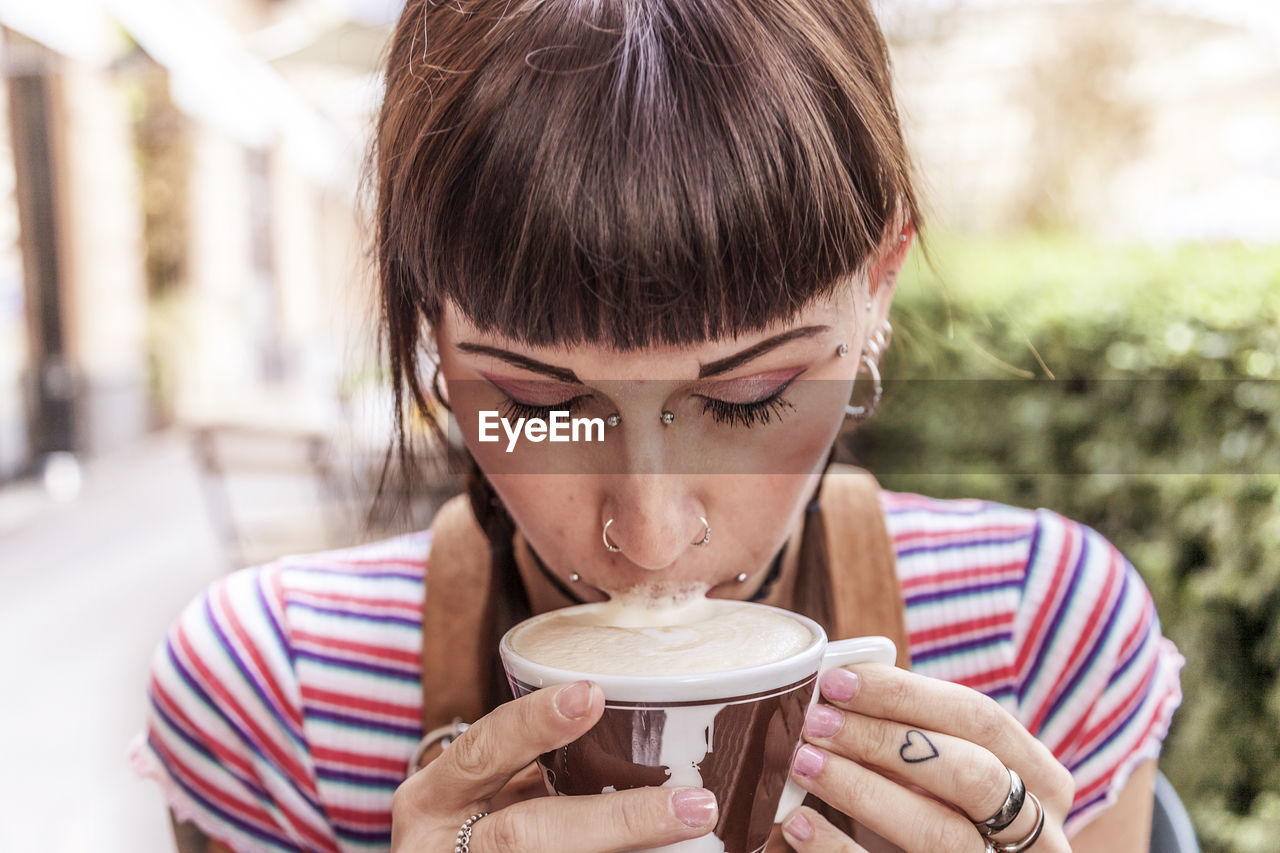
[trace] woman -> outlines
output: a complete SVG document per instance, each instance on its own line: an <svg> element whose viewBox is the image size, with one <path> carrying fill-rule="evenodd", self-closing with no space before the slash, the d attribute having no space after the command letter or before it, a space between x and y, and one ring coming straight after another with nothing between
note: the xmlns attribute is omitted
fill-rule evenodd
<svg viewBox="0 0 1280 853"><path fill-rule="evenodd" d="M811 613L819 564L796 546L859 373L876 380L895 280L921 223L890 87L887 48L864 0L595 0L410 0L394 34L376 139L377 243L385 339L400 412L431 412L431 393L450 407L477 467L472 501L493 545L503 591L494 635L542 601L693 594L762 600ZM1179 696L1177 651L1163 638L1147 592L1129 564L1098 534L1051 513L884 493L880 498L896 551L914 670L867 666L832 672L793 763L793 775L825 808L801 807L784 822L785 841L801 852L858 850L844 818L904 850L1144 851L1156 756ZM423 770L405 780L404 766L420 737L422 605L433 534L425 532L357 549L281 560L217 583L177 620L153 667L151 721L133 759L166 788L183 850L323 850L616 851L705 836L717 819L708 791L653 788L576 798L533 797L530 761L586 732L603 711L600 691L588 683L551 688L493 708ZM516 438L481 442L481 411L534 419L556 409L606 423L601 439L552 445ZM979 826L1003 809L1015 789L1011 767L1035 802L999 833ZM508 548L516 531L538 558L536 576L513 574ZM929 760L904 761L911 731L930 744Z"/></svg>

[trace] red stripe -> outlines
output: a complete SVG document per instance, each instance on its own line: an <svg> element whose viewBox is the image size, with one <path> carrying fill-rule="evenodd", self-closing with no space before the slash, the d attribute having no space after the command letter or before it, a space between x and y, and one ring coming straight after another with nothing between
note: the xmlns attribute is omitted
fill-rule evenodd
<svg viewBox="0 0 1280 853"><path fill-rule="evenodd" d="M169 716L179 723L189 737L207 747L221 763L239 772L240 775L250 778L256 778L256 772L251 763L243 756L229 749L221 742L211 739L207 730L196 724L163 688L158 681L152 681L152 687L157 703Z"/></svg>
<svg viewBox="0 0 1280 853"><path fill-rule="evenodd" d="M1100 720L1083 734L1080 741L1080 750L1092 751L1093 746L1109 734L1117 721L1132 713L1133 709L1141 704L1155 677L1158 667L1159 660L1157 656L1152 661L1145 675L1130 693L1126 695L1115 709Z"/></svg>
<svg viewBox="0 0 1280 853"><path fill-rule="evenodd" d="M303 589L293 588L288 594L287 602L309 604L320 606L331 605L341 605L340 609L346 613L376 615L397 614L408 617L417 616L421 611L421 602L414 603L391 600L361 600L345 594L321 593Z"/></svg>
<svg viewBox="0 0 1280 853"><path fill-rule="evenodd" d="M419 720L421 709L415 705L402 705L334 691L322 689L304 684L302 688L302 699L309 704L322 703L332 706L399 719Z"/></svg>
<svg viewBox="0 0 1280 853"><path fill-rule="evenodd" d="M332 565L339 566L362 567L397 566L403 566L426 569L426 560L425 556L414 558L407 558L387 557L372 559L344 559L334 560Z"/></svg>
<svg viewBox="0 0 1280 853"><path fill-rule="evenodd" d="M970 688L981 692L988 693L998 688L1015 685L1014 672L1011 666L1004 665L986 671L955 679L955 683L961 684Z"/></svg>
<svg viewBox="0 0 1280 853"><path fill-rule="evenodd" d="M234 608L230 602L226 584L218 584L217 589L217 602L220 616L228 623L242 651L247 654L262 681L271 695L278 709L287 717L294 728L294 732L301 737L302 719L300 712L286 696L275 678L271 669L261 654L258 646L243 628Z"/></svg>
<svg viewBox="0 0 1280 853"><path fill-rule="evenodd" d="M355 653L376 659L417 666L420 661L420 652L351 641L295 629L292 634L295 644L308 644L314 647Z"/></svg>
<svg viewBox="0 0 1280 853"><path fill-rule="evenodd" d="M194 652L180 623L175 635L185 658L202 680L204 686L218 701L220 706L229 718L235 718L250 734L254 740L277 766L310 794L316 796L315 788L306 770L277 743L262 727L258 725L214 674Z"/></svg>
<svg viewBox="0 0 1280 853"><path fill-rule="evenodd" d="M1031 529L1029 524L1015 524L993 525L941 531L919 530L902 531L894 535L894 544L899 547L919 542L928 542L947 539L955 539L957 544L963 544L968 540L996 534L1019 533L1027 533Z"/></svg>
<svg viewBox="0 0 1280 853"><path fill-rule="evenodd" d="M1015 660L1015 669L1020 679L1025 678L1028 663L1037 651L1043 638L1043 631L1052 614L1056 612L1063 596L1068 574L1068 563L1076 550L1075 546L1078 536L1078 530L1072 525L1067 525L1063 528L1066 535L1053 576L1052 587L1038 609Z"/></svg>
<svg viewBox="0 0 1280 853"><path fill-rule="evenodd" d="M1077 790L1075 797L1075 802L1079 803L1091 797L1105 785L1111 781L1123 760L1114 764L1109 768L1110 772L1081 789ZM1126 758L1131 755L1145 743L1160 721L1159 705L1157 705L1157 711L1149 721L1142 734L1136 741L1132 750L1126 754Z"/></svg>
<svg viewBox="0 0 1280 853"><path fill-rule="evenodd" d="M334 764L362 770L373 770L396 773L402 773L405 769L408 758L393 758L341 750L317 745L311 749L311 753L317 764Z"/></svg>
<svg viewBox="0 0 1280 853"><path fill-rule="evenodd" d="M238 818L255 825L259 829L284 841L293 841L288 836L281 834L282 827L275 823L271 816L258 801L241 799L236 797L222 789L213 786L199 773L195 772L161 741L156 737L149 741L171 773L182 778L188 786L197 790L203 797L212 801Z"/></svg>
<svg viewBox="0 0 1280 853"><path fill-rule="evenodd" d="M1049 693L1033 718L1029 731L1039 732L1050 709L1063 690L1076 674L1087 651L1101 641L1097 635L1105 614L1110 607L1120 607L1120 602L1113 600L1120 575L1115 570L1117 563L1114 551L1106 575L1105 586L1095 603L1057 679L1057 687ZM1078 723L1053 750L1056 755L1066 749L1086 720L1082 717Z"/></svg>
<svg viewBox="0 0 1280 853"><path fill-rule="evenodd" d="M1021 576L1026 569L1026 560L1021 560L976 568L957 569L906 578L901 581L901 586L904 591L933 586L944 587L949 584L967 584L1006 575Z"/></svg>
<svg viewBox="0 0 1280 853"><path fill-rule="evenodd" d="M917 646L944 640L952 640L963 635L996 627L1009 626L1013 621L1014 615L1011 611L967 620L929 629L912 632L909 636L909 643L913 649Z"/></svg>

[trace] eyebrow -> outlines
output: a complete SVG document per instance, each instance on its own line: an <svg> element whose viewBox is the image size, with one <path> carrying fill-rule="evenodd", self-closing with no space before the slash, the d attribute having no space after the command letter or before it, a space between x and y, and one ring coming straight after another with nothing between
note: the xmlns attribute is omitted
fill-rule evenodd
<svg viewBox="0 0 1280 853"><path fill-rule="evenodd" d="M736 354L700 366L698 378L702 379L723 374L791 341L815 336L830 330L828 325L812 325L789 330L759 342ZM491 356L519 368L546 375L567 383L582 384L582 380L571 370L533 359L523 355L496 347L468 342L458 342L458 349L468 353Z"/></svg>
<svg viewBox="0 0 1280 853"><path fill-rule="evenodd" d="M490 346L465 342L458 342L458 349L465 352L490 356L529 371L543 374L564 382L576 384L583 384L578 376L571 370L542 362L513 352Z"/></svg>
<svg viewBox="0 0 1280 853"><path fill-rule="evenodd" d="M736 354L701 366L697 378L701 379L725 373L778 347L793 340L812 337L830 330L828 325L814 325L792 329L759 342Z"/></svg>

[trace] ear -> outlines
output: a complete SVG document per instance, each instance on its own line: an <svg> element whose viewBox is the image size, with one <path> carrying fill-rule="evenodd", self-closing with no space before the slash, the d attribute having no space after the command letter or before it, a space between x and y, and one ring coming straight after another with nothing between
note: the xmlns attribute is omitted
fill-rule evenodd
<svg viewBox="0 0 1280 853"><path fill-rule="evenodd" d="M882 320L888 316L889 309L900 271L911 249L916 233L913 223L908 220L901 229L891 231L889 238L881 249L879 256L869 267L867 279L869 296L873 304L871 315Z"/></svg>

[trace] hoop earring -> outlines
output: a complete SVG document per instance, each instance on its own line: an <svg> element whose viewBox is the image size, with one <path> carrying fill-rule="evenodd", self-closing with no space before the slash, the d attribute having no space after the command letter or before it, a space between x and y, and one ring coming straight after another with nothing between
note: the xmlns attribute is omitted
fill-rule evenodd
<svg viewBox="0 0 1280 853"><path fill-rule="evenodd" d="M861 359L860 366L865 366L867 372L871 377L873 384L872 398L865 404L859 406L845 405L845 416L858 423L864 422L872 416L880 404L883 393L882 383L876 360L865 353Z"/></svg>
<svg viewBox="0 0 1280 853"><path fill-rule="evenodd" d="M605 548L610 552L617 552L622 551L620 547L611 542L607 534L609 528L615 520L611 518L606 521L602 532L602 536Z"/></svg>

